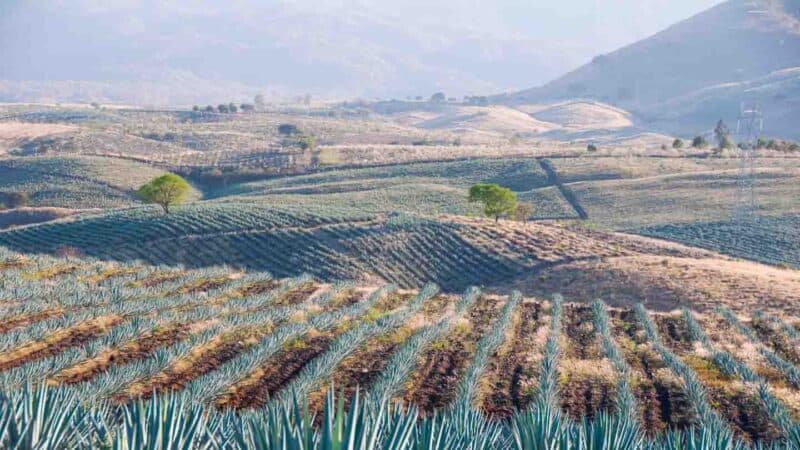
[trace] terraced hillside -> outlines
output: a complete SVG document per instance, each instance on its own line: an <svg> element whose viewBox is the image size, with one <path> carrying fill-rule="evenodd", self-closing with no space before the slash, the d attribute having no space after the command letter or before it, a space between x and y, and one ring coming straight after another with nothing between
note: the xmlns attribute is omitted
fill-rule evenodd
<svg viewBox="0 0 800 450"><path fill-rule="evenodd" d="M377 442L366 448L416 449L443 438L473 449L527 449L535 442L555 444L595 436L630 449L666 448L665 430L682 430L668 439L698 439L696 428L717 436L710 442L771 443L789 448L797 443L800 392L797 299L792 312L735 314L723 306L727 299L719 298L715 309L656 312L630 303L616 309L591 298L529 297L520 294L494 295L473 287L460 294L445 294L432 284L408 291L390 284L322 283L306 276L287 278L220 267L198 270L22 255L0 249L0 312L0 418L13 426L0 428L0 445L41 446L51 438L71 448L105 444L153 446L160 430L170 429L171 438L190 446L206 443L211 448L252 448L268 437L256 431L269 424L273 439L359 440L373 433ZM298 399L319 414L315 423L303 421ZM328 387L333 381L344 397L338 411ZM338 420L360 424L337 433L328 433ZM105 403L122 408L122 414L86 406ZM41 428L49 433L19 433L13 430ZM220 414L229 409L252 413L241 416ZM410 435L402 442L393 441L403 430ZM387 414L384 420L372 421L373 414ZM465 428L454 426L466 420L472 425ZM573 443L569 448L596 448Z"/></svg>

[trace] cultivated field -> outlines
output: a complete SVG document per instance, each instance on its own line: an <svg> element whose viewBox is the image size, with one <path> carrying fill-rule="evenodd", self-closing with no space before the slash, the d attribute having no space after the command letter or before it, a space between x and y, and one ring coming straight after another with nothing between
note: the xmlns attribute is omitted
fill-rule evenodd
<svg viewBox="0 0 800 450"><path fill-rule="evenodd" d="M528 448L520 442L537 442L545 419L555 440L569 441L600 431L628 443L623 448L638 448L670 429L689 431L695 425L744 442L777 442L797 432L795 418L800 415L800 387L797 316L760 313L739 316L722 307L700 313L686 309L668 313L648 311L643 305L614 308L588 298L571 299L491 295L470 287L462 295L442 294L434 284L417 291L382 284L320 283L306 276L278 280L268 274L220 268L192 270L22 256L6 252L0 258L4 281L0 290L4 320L0 330L0 389L9 395L0 417L16 426L48 427L54 434L24 434L33 448L58 436L71 447L131 441L138 419L167 407L176 415L149 422L140 438L149 443L166 426L185 444L253 448L263 437L256 428L274 422L274 438L314 432L300 421L276 422L282 412L292 412L295 399L305 399L321 430L334 425L335 404L323 415L330 383L334 383L345 408L388 443L404 427L410 427L412 444L385 448L418 448L439 432L454 442L472 442L468 448ZM373 419L387 405L404 406L382 420ZM16 436L3 427L0 443ZM237 416L221 414L227 410L257 413ZM58 402L59 409L45 409L47 402ZM169 392L144 403L133 401ZM464 419L473 425L463 428L454 425ZM358 389L358 404L349 402ZM34 387L45 381L49 391Z"/></svg>

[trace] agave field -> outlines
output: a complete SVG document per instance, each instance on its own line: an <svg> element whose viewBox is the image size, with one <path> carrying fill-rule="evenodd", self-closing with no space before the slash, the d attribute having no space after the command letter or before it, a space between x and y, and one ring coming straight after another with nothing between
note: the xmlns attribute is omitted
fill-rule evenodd
<svg viewBox="0 0 800 450"><path fill-rule="evenodd" d="M800 335L796 318L764 313L741 317L728 310L657 313L643 307L609 308L602 300L522 297L517 291L500 297L469 287L460 295L446 294L433 284L406 290L392 284L322 283L307 275L284 278L222 266L191 270L178 266L154 266L32 256L0 249L0 448L230 449L599 449L696 449L795 448L800 444Z"/></svg>
<svg viewBox="0 0 800 450"><path fill-rule="evenodd" d="M181 265L198 268L226 265L243 269L269 272L278 278L295 277L307 273L323 281L360 280L367 274L374 274L402 288L414 288L433 281L447 291L462 291L472 285L489 285L516 277L542 266L575 259L632 255L638 253L673 254L677 251L606 233L572 229L554 224L494 224L489 221L451 217L429 218L406 214L380 214L336 207L280 206L242 202L199 202L176 208L172 214L164 215L156 207L133 208L82 216L71 220L13 229L0 233L0 245L22 253L80 254L100 259L124 262L138 260L150 265Z"/></svg>
<svg viewBox="0 0 800 450"><path fill-rule="evenodd" d="M761 217L743 222L732 220L718 222L665 225L647 228L639 231L641 234L675 241L728 254L735 257L745 258L770 264L782 264L800 268L800 240L797 235L800 231L800 216L791 215L776 217Z"/></svg>

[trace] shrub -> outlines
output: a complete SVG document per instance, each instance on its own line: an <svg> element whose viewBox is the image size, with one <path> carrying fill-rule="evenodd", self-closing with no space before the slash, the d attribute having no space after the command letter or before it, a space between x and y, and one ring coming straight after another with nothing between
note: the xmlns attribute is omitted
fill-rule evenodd
<svg viewBox="0 0 800 450"><path fill-rule="evenodd" d="M297 126L293 124L284 123L278 126L278 130L279 134L289 136L300 134L300 132Z"/></svg>
<svg viewBox="0 0 800 450"><path fill-rule="evenodd" d="M673 141L672 146L675 149L679 149L683 148L684 144L684 143L681 139L677 139L677 138Z"/></svg>
<svg viewBox="0 0 800 450"><path fill-rule="evenodd" d="M692 143L692 147L697 148L704 148L708 146L708 143L705 137L697 135L693 140Z"/></svg>
<svg viewBox="0 0 800 450"><path fill-rule="evenodd" d="M4 205L7 208L11 208L11 209L23 207L28 206L29 202L29 197L27 193L23 192L0 192L0 204Z"/></svg>
<svg viewBox="0 0 800 450"><path fill-rule="evenodd" d="M590 152L596 152L598 151L598 147L594 144L589 144L587 147L587 151Z"/></svg>

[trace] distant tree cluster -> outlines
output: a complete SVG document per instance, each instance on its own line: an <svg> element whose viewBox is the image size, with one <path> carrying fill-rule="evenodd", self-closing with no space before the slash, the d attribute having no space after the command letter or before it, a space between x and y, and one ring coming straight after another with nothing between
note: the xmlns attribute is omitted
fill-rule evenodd
<svg viewBox="0 0 800 450"><path fill-rule="evenodd" d="M471 105L484 106L489 104L489 100L487 96L464 96L464 103Z"/></svg>
<svg viewBox="0 0 800 450"><path fill-rule="evenodd" d="M240 111L245 112L251 112L256 110L256 106L254 104L246 103L237 104L233 102L226 104L220 104L215 107L211 105L209 105L202 107L198 105L194 105L191 109L195 112L200 112L219 113L226 114L230 113L232 114Z"/></svg>

